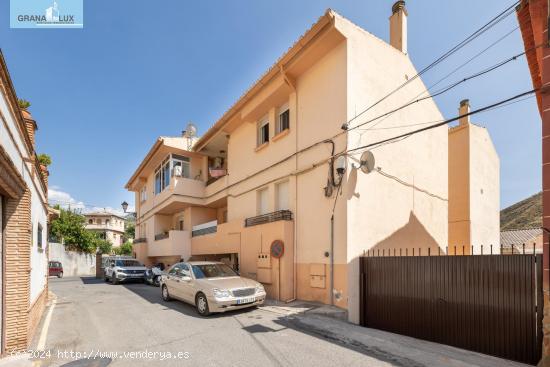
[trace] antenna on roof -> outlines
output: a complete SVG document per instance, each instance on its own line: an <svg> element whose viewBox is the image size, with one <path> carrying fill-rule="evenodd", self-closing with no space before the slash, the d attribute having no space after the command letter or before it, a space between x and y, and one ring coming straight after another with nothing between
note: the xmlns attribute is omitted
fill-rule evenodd
<svg viewBox="0 0 550 367"><path fill-rule="evenodd" d="M197 129L196 125L191 122L189 122L183 132L183 137L187 138L188 150L190 150L192 146L193 137L195 137L197 133Z"/></svg>

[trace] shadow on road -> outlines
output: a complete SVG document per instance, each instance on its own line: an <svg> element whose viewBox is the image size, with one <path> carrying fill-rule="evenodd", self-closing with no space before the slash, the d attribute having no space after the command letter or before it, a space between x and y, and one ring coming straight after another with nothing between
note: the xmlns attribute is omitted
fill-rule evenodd
<svg viewBox="0 0 550 367"><path fill-rule="evenodd" d="M169 309L174 310L191 317L198 318L205 318L197 313L195 306L178 300L164 301L162 298L160 287L156 287L146 284L133 282L135 283L124 283L114 286L121 286L125 288L153 304L159 304ZM255 308L248 308L250 309L245 309L230 311L223 313L216 313L206 317L210 319L214 318L226 317L226 315L232 315L232 316L246 313Z"/></svg>

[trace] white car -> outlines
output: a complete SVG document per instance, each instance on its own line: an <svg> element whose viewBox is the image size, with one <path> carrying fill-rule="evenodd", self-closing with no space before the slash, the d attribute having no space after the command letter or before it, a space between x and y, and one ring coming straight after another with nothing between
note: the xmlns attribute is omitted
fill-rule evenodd
<svg viewBox="0 0 550 367"><path fill-rule="evenodd" d="M112 284L117 284L117 283L129 280L135 280L144 281L145 275L146 267L138 261L132 258L120 257L109 257L104 260L104 279L106 282L110 280Z"/></svg>
<svg viewBox="0 0 550 367"><path fill-rule="evenodd" d="M195 261L174 264L162 278L161 283L162 297L166 302L174 298L195 305L198 313L202 316L206 316L214 312L222 312L261 305L265 301L266 293L262 284L253 280L241 277L230 267L223 263L219 262Z"/></svg>

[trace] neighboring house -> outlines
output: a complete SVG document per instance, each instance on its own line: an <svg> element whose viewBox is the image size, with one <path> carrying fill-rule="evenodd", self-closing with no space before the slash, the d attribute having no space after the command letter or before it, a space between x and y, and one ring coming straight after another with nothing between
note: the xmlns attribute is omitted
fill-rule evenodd
<svg viewBox="0 0 550 367"><path fill-rule="evenodd" d="M269 297L285 301L296 299L317 301L348 309L351 322L359 322L359 258L368 250L383 253L406 248L423 254L445 252L448 242L448 127L442 126L392 143L379 145L371 149L377 163L369 174L360 170L362 146L414 130L414 124L444 119L434 101L429 99L358 128L359 124L416 98L427 89L420 78L411 79L417 72L407 54L406 12L403 1L393 5L390 21L390 45L329 9L198 141L189 142L187 137L159 137L125 186L135 193L137 217L134 256L149 265L160 261L169 266L182 259L216 259L231 263L243 276L256 279L265 285ZM359 113L410 79L407 85L363 115ZM333 159L335 154L346 153L343 158Z"/></svg>
<svg viewBox="0 0 550 367"><path fill-rule="evenodd" d="M48 175L46 168L39 165L35 149L35 135L37 124L29 113L19 108L17 97L3 56L0 51L0 85L1 89L0 106L0 239L2 256L0 276L2 287L0 305L1 322L0 327L0 350L3 355L12 350L23 350L28 348L46 304L48 291L48 247L47 243L48 223L47 189Z"/></svg>
<svg viewBox="0 0 550 367"><path fill-rule="evenodd" d="M100 237L109 241L114 247L118 247L123 244L124 240L125 222L125 218L108 212L95 212L84 214L85 218L85 225L86 229L99 233Z"/></svg>
<svg viewBox="0 0 550 367"><path fill-rule="evenodd" d="M502 254L512 254L510 253L518 254L525 253L532 254L534 250L536 254L542 253L543 249L542 250L543 234L541 228L532 228L528 229L523 229L502 231L500 234L500 244L502 247Z"/></svg>
<svg viewBox="0 0 550 367"><path fill-rule="evenodd" d="M494 253L499 253L500 215L500 167L499 158L488 131L483 127L471 123L468 115L460 119L458 125L449 129L449 253L480 254L484 245L483 252L488 253L492 244ZM470 107L468 99L460 102L459 115L470 113Z"/></svg>

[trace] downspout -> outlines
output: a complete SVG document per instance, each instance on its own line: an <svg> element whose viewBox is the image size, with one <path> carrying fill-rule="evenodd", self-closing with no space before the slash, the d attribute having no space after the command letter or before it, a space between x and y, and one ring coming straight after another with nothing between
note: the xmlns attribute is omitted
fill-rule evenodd
<svg viewBox="0 0 550 367"><path fill-rule="evenodd" d="M291 302L297 299L297 252L298 237L297 239L298 218L297 214L298 210L298 177L296 174L294 181L295 181L294 210L295 208L293 239L294 243L293 258L293 298L285 302ZM279 64L279 70L285 82L290 88L294 94L295 109L294 113L295 139L295 152L298 152L298 97L294 80L289 77L284 70L283 65ZM295 158L295 172L298 172L298 156L296 153Z"/></svg>

